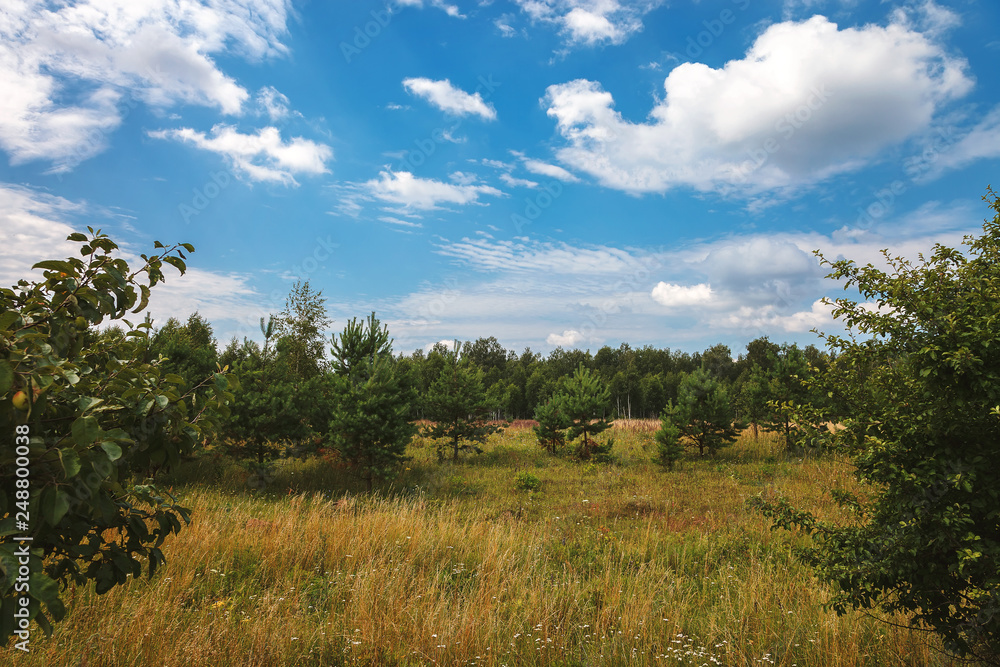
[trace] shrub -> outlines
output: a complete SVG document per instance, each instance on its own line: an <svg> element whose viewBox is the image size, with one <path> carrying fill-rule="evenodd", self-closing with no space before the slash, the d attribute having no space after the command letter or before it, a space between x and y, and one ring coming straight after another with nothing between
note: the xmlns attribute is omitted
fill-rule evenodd
<svg viewBox="0 0 1000 667"><path fill-rule="evenodd" d="M519 490L528 491L535 491L541 488L541 480L536 476L527 472L520 472L515 479L515 488Z"/></svg>
<svg viewBox="0 0 1000 667"><path fill-rule="evenodd" d="M797 526L813 534L816 545L802 554L824 580L834 585L833 608L843 614L849 607L908 613L912 626L934 629L950 649L997 665L1000 654L1000 541L997 516L1000 505L1000 355L996 354L1000 331L1000 198L990 190L995 217L984 224L982 236L965 238L969 254L937 244L932 255L915 263L884 253L889 272L848 260L824 261L846 288L855 287L867 303L838 298L833 315L846 320L850 336L823 336L838 356L812 383L831 399L829 407L790 412L791 421L817 423L824 417L839 424L837 430L814 429L809 436L851 454L858 478L873 490L867 499L836 491L834 497L856 517L846 524L822 520L808 512L794 509L784 499L753 501L781 527Z"/></svg>

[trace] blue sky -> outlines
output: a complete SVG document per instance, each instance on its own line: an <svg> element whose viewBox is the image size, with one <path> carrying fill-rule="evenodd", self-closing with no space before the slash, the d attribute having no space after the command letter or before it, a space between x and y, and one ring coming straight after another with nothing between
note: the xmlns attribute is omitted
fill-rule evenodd
<svg viewBox="0 0 1000 667"><path fill-rule="evenodd" d="M259 338L258 317L279 311L294 280L307 280L326 297L334 331L375 309L405 353L441 341L495 335L507 348L547 352L558 346L591 349L623 343L696 351L722 341L738 353L752 338L818 343L810 329L840 331L821 298L842 294L810 252L877 263L881 247L910 257L978 230L988 211L981 199L1000 162L1000 79L996 75L1000 7L992 0L424 0L303 2L279 0L90 0L78 2L8 0L0 12L0 283L13 284L35 261L66 255L65 235L88 225L104 229L132 259L158 241L194 243L189 272L155 291L150 309L158 322L198 310L212 322L221 344L233 336Z"/></svg>

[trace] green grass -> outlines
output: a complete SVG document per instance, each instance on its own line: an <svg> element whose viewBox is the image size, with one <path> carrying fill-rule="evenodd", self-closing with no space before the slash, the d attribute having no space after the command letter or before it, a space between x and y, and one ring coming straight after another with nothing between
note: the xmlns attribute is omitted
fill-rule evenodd
<svg viewBox="0 0 1000 667"><path fill-rule="evenodd" d="M165 480L194 512L194 523L164 547L169 562L153 580L139 579L99 597L89 587L66 591L71 612L49 640L36 630L32 654L13 656L23 665L668 665L948 665L930 645L930 637L881 623L859 613L839 617L822 607L829 593L791 555L804 536L771 531L765 519L744 509L744 499L760 493L783 495L830 518L843 518L826 490L854 486L847 464L832 458L795 459L780 454L776 437L745 438L713 459L684 458L671 473L651 463L653 423L632 422L616 427L613 464L585 464L547 454L535 445L529 429L514 429L492 438L484 454L456 464L438 463L431 443L415 441L405 470L368 496L362 483L321 460L279 461L267 489L249 488L245 467L209 452ZM517 487L528 474L539 481L537 489Z"/></svg>

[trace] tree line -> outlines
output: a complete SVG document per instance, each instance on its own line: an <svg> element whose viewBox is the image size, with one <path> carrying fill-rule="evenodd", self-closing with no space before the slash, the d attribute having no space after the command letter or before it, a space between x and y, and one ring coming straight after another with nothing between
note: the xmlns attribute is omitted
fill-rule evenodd
<svg viewBox="0 0 1000 667"><path fill-rule="evenodd" d="M464 373L460 381L479 417L496 421L543 419L553 414L553 400L584 380L600 387L601 400L595 403L593 419L660 418L667 407L682 427L707 420L706 404L715 412L708 421L750 424L756 435L762 428L780 431L791 445L795 428L780 408L781 404L819 401L803 381L827 369L834 357L812 345L779 344L760 336L734 357L729 347L720 343L694 354L657 347L605 346L596 351L557 348L545 357L527 348L519 354L505 347L494 337L482 337L472 342L437 343L428 351L393 354L391 335L373 312L364 320L350 319L341 333L326 338L323 332L331 326L322 294L304 281L293 286L282 311L260 321L263 344L247 338L230 340L226 347L218 349L210 324L196 312L183 323L171 318L146 341L148 358L161 358L164 369L193 383L219 368L226 368L241 385L221 437L239 443L233 451L264 462L288 450L300 451L331 440L330 417L337 413L337 393L357 386L359 372L367 379L372 370L362 370L381 360L388 368L382 376L395 378L406 390L409 421L438 420L445 410L440 399L443 378L450 374L454 392L460 391L455 373ZM701 433L696 436L699 453L713 452L726 441ZM123 330L108 329L101 336L124 338ZM542 435L543 446L553 447L553 440ZM452 459L460 448L453 443Z"/></svg>

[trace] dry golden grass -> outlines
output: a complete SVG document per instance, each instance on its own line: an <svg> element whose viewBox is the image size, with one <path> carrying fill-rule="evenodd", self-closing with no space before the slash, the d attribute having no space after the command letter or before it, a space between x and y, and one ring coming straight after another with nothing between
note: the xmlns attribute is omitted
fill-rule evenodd
<svg viewBox="0 0 1000 667"><path fill-rule="evenodd" d="M36 633L32 654L14 656L17 665L163 666L184 665L651 665L655 664L829 666L946 664L926 643L927 637L879 623L858 613L839 617L821 607L828 594L790 554L805 538L772 532L764 518L746 511L743 500L758 493L781 493L828 516L840 516L825 489L853 485L847 465L831 459L800 461L777 454L777 438L745 438L714 460L686 459L671 473L648 464L652 433L630 424L615 429L617 465L581 464L541 453L525 428L496 435L482 457L458 465L438 464L426 443L416 442L408 469L376 496L342 494L342 482L314 461L283 463L270 493L256 494L240 484L240 472L200 463L175 479L195 521L165 547L168 563L153 580L135 580L101 597L84 588L73 591L69 615L49 640ZM514 491L515 471L529 471L543 482L539 492Z"/></svg>

